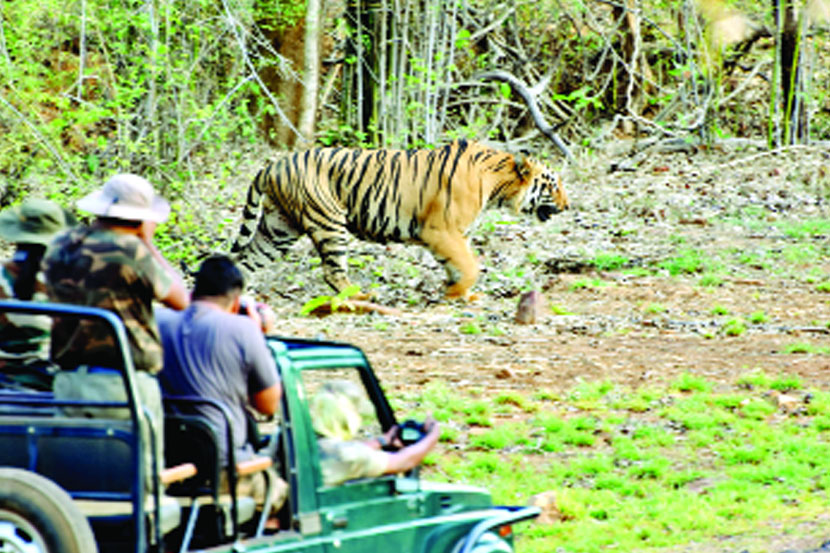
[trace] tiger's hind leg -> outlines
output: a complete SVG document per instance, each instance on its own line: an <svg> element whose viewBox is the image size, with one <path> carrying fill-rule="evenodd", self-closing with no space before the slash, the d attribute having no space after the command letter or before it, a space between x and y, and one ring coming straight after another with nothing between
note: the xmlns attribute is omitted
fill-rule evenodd
<svg viewBox="0 0 830 553"><path fill-rule="evenodd" d="M348 250L347 245L349 233L346 229L344 216L342 223L338 221L328 221L326 229L320 227L308 230L308 232L321 258L324 280L338 293L343 291L352 285L347 274L347 262ZM369 294L362 293L349 296L353 299L359 299L363 300L371 298Z"/></svg>
<svg viewBox="0 0 830 553"><path fill-rule="evenodd" d="M468 301L474 301L478 299L478 295L470 293L470 290L477 280L479 273L478 263L470 248L467 240L461 233L449 231L432 231L425 229L422 233L421 238L433 254L436 260L443 264L448 277L446 299L460 299Z"/></svg>
<svg viewBox="0 0 830 553"><path fill-rule="evenodd" d="M259 222L253 238L243 245L234 244L230 255L241 265L252 272L268 267L272 261L283 256L300 235L281 211L277 209L272 211L264 213Z"/></svg>

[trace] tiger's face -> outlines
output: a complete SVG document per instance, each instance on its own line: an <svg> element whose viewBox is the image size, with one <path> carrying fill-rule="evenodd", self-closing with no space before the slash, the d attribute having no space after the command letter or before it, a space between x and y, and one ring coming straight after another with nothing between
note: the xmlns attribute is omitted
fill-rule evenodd
<svg viewBox="0 0 830 553"><path fill-rule="evenodd" d="M524 162L521 172L528 182L527 189L522 200L520 211L524 213L533 214L543 223L553 216L569 207L569 201L559 175L542 163L529 157Z"/></svg>

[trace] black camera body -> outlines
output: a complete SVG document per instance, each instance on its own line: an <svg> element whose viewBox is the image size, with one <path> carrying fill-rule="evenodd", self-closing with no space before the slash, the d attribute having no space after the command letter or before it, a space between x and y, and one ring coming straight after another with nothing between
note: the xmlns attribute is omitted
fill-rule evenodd
<svg viewBox="0 0 830 553"><path fill-rule="evenodd" d="M398 426L397 436L403 445L407 446L415 443L422 439L427 433L424 424L412 419L406 420Z"/></svg>

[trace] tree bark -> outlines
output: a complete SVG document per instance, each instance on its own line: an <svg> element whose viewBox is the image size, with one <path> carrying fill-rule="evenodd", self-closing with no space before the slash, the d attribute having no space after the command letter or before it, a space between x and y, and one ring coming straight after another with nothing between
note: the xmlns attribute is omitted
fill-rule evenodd
<svg viewBox="0 0 830 553"><path fill-rule="evenodd" d="M307 0L305 23L305 38L303 72L302 78L303 82L303 88L298 127L308 147L314 143L314 132L315 128L319 85L321 10L321 0Z"/></svg>
<svg viewBox="0 0 830 553"><path fill-rule="evenodd" d="M778 38L780 42L780 70L781 80L780 85L781 95L783 141L787 144L799 143L806 139L806 112L804 102L798 96L802 84L800 47L802 38L799 20L794 0L787 0L781 5L778 0L773 0L773 7L776 18L781 16L781 29Z"/></svg>

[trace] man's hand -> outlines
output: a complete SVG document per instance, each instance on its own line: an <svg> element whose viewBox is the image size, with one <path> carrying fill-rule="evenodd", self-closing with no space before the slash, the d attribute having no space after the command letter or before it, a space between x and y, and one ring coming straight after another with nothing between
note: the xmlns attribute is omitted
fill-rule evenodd
<svg viewBox="0 0 830 553"><path fill-rule="evenodd" d="M273 334L276 329L276 316L273 310L266 304L262 302L258 302L256 305L256 309L261 319L261 328L264 334Z"/></svg>
<svg viewBox="0 0 830 553"><path fill-rule="evenodd" d="M254 321L264 334L270 334L274 332L276 327L276 316L272 309L266 304L262 302L256 302L251 298L244 295L241 299L241 304L244 305L245 312L244 314Z"/></svg>

